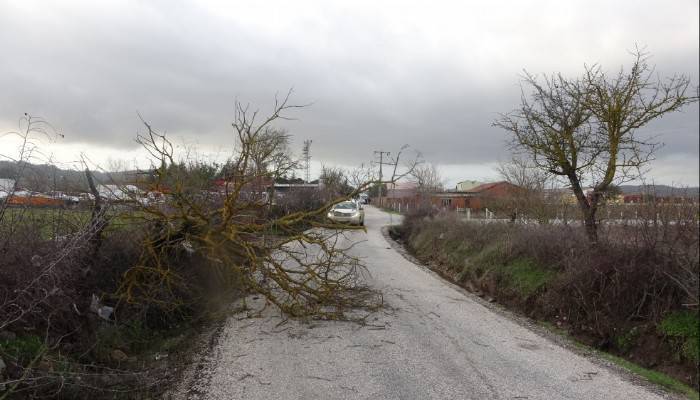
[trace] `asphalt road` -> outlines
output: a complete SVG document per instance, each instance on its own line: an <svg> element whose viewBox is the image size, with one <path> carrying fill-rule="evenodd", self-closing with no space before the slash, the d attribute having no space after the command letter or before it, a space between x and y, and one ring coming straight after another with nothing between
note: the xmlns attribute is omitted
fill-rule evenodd
<svg viewBox="0 0 700 400"><path fill-rule="evenodd" d="M370 284L383 292L386 308L372 316L368 327L346 322L284 322L278 311L268 307L261 318L245 318L241 313L231 317L191 377L184 383L179 397L191 399L589 399L661 399L670 397L647 385L641 386L599 362L574 353L500 312L495 312L480 300L409 261L390 246L381 232L381 227L390 224L390 215L366 206L367 233L359 231L351 233L350 240L364 241L354 249L365 259L371 273Z"/></svg>

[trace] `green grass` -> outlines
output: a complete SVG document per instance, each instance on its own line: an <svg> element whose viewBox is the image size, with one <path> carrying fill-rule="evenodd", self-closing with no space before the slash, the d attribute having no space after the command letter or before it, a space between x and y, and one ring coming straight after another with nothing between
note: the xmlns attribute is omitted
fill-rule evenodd
<svg viewBox="0 0 700 400"><path fill-rule="evenodd" d="M450 267L453 268L459 269L460 266L465 266L469 263L469 259L477 252L470 246L468 241L464 240L448 240L448 248L442 252L445 256L447 262Z"/></svg>
<svg viewBox="0 0 700 400"><path fill-rule="evenodd" d="M0 224L8 227L20 225L37 233L43 240L51 240L56 237L67 235L77 232L83 228L90 222L91 210L81 209L69 209L38 207L13 207L7 209ZM105 230L106 234L136 227L145 222L149 216L141 211L110 211L107 215L109 223Z"/></svg>
<svg viewBox="0 0 700 400"><path fill-rule="evenodd" d="M49 240L57 236L65 235L76 231L89 222L90 216L89 211L81 210L69 210L54 208L28 208L13 207L6 210L3 219L0 223L7 226L20 226L31 229L44 239Z"/></svg>
<svg viewBox="0 0 700 400"><path fill-rule="evenodd" d="M432 257L435 249L433 247L436 242L434 239L436 237L433 232L429 229L421 229L419 232L410 238L410 244L411 246L419 257Z"/></svg>
<svg viewBox="0 0 700 400"><path fill-rule="evenodd" d="M456 273L455 280L462 283L470 279L479 280L489 275L501 282L505 287L516 292L520 296L526 298L533 294L550 282L556 277L556 272L543 266L528 258L517 258L509 261L508 251L504 242L499 240L483 245L473 242L460 231L447 229L438 223L428 223L409 239L414 253L423 258L429 258L445 264Z"/></svg>
<svg viewBox="0 0 700 400"><path fill-rule="evenodd" d="M556 275L556 273L543 267L532 261L527 259L517 259L503 266L503 271L508 278L508 285L522 296L527 297L533 294L539 289L554 279Z"/></svg>
<svg viewBox="0 0 700 400"><path fill-rule="evenodd" d="M638 375L653 383L664 387L674 392L682 394L691 399L700 399L700 395L697 391L681 382L663 373L656 371L644 368L634 363L611 354L595 350L592 350L598 355L637 375Z"/></svg>
<svg viewBox="0 0 700 400"><path fill-rule="evenodd" d="M26 365L41 352L44 350L44 344L39 336L31 335L21 336L11 340L0 340L0 355L11 358L21 365Z"/></svg>
<svg viewBox="0 0 700 400"><path fill-rule="evenodd" d="M622 351L622 352L626 353L634 346L638 339L640 334L638 327L634 327L629 330L615 337L614 339L616 347Z"/></svg>
<svg viewBox="0 0 700 400"><path fill-rule="evenodd" d="M700 320L697 313L686 311L671 313L663 320L659 326L659 331L672 340L680 344L680 352L687 359L697 364L700 360Z"/></svg>
<svg viewBox="0 0 700 400"><path fill-rule="evenodd" d="M499 240L497 242L490 244L483 248L481 250L474 254L470 261L473 264L485 267L491 267L503 265L505 261L504 254L504 245Z"/></svg>

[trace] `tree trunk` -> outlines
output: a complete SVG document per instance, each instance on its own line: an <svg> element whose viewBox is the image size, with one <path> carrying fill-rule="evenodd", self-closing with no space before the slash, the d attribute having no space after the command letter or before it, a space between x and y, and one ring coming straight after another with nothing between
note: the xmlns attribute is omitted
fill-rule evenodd
<svg viewBox="0 0 700 400"><path fill-rule="evenodd" d="M591 244L597 244L598 240L597 229L597 225L595 217L595 209L589 207L589 208L584 214L584 223L587 236Z"/></svg>
<svg viewBox="0 0 700 400"><path fill-rule="evenodd" d="M571 173L568 177L584 218L584 224L587 236L591 244L596 245L598 241L597 229L597 225L595 217L597 209L598 198L599 198L596 192L592 193L592 198L588 199L585 194L575 173Z"/></svg>

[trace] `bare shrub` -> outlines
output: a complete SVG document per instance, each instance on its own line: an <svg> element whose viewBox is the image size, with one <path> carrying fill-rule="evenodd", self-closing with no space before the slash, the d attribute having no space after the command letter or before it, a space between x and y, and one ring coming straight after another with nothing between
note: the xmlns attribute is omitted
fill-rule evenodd
<svg viewBox="0 0 700 400"><path fill-rule="evenodd" d="M532 219L540 223L548 223L551 218L551 205L546 201L545 190L551 187L552 179L545 173L540 170L532 163L522 158L513 157L510 162L500 164L497 171L505 181L515 186L502 200L489 208L501 209L512 216L513 221L517 218L528 220ZM498 199L491 199L491 203Z"/></svg>
<svg viewBox="0 0 700 400"><path fill-rule="evenodd" d="M323 200L324 196L317 188L296 188L285 193L283 197L277 195L276 202L271 209L271 218L280 217L298 212L307 211L312 211L324 206L325 201Z"/></svg>
<svg viewBox="0 0 700 400"><path fill-rule="evenodd" d="M426 222L437 215L438 211L430 205L426 203L419 203L418 206L410 209L404 214L404 218L401 225L395 228L400 231L401 236L406 239L423 227Z"/></svg>
<svg viewBox="0 0 700 400"><path fill-rule="evenodd" d="M682 290L686 296L684 305L697 310L699 302L700 249L698 248L699 224L698 217L700 210L698 203L689 199L668 203L654 201L647 202L638 207L638 219L626 220L621 229L626 236L625 241L638 248L643 248L658 254L660 265L664 274L673 281L675 286Z"/></svg>
<svg viewBox="0 0 700 400"><path fill-rule="evenodd" d="M110 257L107 267L103 269L93 251L92 239L100 228L86 212L35 208L9 208L0 226L2 233L11 232L4 240L0 265L0 291L2 295L0 306L0 330L17 338L0 344L0 355L8 366L5 384L9 393L30 397L37 395L49 396L74 392L68 388L82 388L82 396L91 385L110 391L100 380L107 377L98 372L112 374L107 366L87 365L65 357L66 354L79 354L89 352L94 341L93 330L99 323L99 317L91 308L94 296L99 297L114 290L114 282L105 282L104 271L116 275L120 273L115 257ZM123 257L126 251L123 245L118 254ZM120 371L120 376L127 378L126 372ZM128 378L134 378L139 374L130 374Z"/></svg>

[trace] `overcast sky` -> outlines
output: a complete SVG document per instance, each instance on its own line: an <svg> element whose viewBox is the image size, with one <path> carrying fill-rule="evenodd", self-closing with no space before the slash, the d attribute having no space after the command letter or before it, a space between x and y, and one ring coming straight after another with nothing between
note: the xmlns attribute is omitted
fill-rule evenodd
<svg viewBox="0 0 700 400"><path fill-rule="evenodd" d="M492 1L488 2L292 1L199 2L181 1L1 1L0 9L0 132L12 130L25 112L46 118L66 136L50 148L59 161L76 160L81 151L100 164L140 157L133 139L140 125L136 112L183 143L198 146L201 155L221 156L230 150L233 105L236 98L266 111L276 95L294 87L293 102L314 104L289 115L298 119L283 124L295 138L294 148L298 151L304 139L313 139L312 155L317 164L349 166L371 161L373 149L396 151L403 143L421 151L428 161L438 164L449 186L462 179L494 179L493 165L509 157L505 133L490 125L499 112L511 111L520 101L519 76L524 69L533 73L581 74L584 64L598 63L611 72L632 61L628 51L638 44L653 54L652 62L661 75L686 74L698 85L698 0L650 1ZM649 176L659 183L698 185L699 143L698 104L653 123L646 131L659 135L665 144ZM7 138L0 138L1 153L13 150Z"/></svg>

